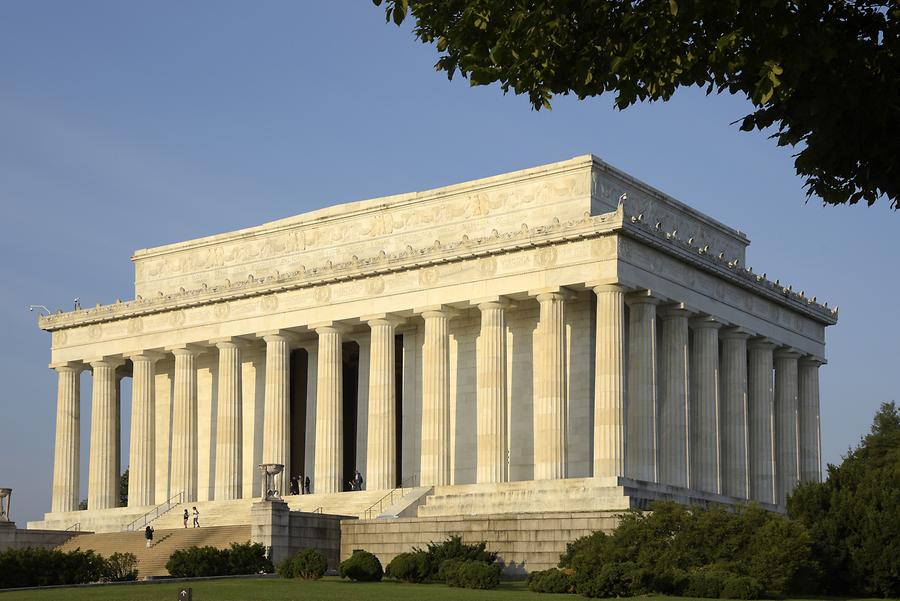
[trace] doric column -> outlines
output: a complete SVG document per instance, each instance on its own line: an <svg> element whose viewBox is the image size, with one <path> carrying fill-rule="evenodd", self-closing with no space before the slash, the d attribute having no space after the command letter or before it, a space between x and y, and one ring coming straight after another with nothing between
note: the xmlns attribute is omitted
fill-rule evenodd
<svg viewBox="0 0 900 601"><path fill-rule="evenodd" d="M117 388L116 369L121 363L119 359L106 358L90 362L93 373L92 394L92 413L90 443L88 495L88 509L105 509L118 506L119 494L119 476L116 465L117 453L115 446L118 439L116 430L117 422Z"/></svg>
<svg viewBox="0 0 900 601"><path fill-rule="evenodd" d="M690 438L689 417L689 330L688 321L690 312L679 306L670 306L663 309L660 313L662 324L661 330L659 371L659 479L661 483L684 488L688 488L689 476L689 447L688 442Z"/></svg>
<svg viewBox="0 0 900 601"><path fill-rule="evenodd" d="M719 357L718 330L722 325L711 318L697 318L690 320L693 332L693 341L690 360L691 419L690 426L691 431L690 448L691 465L690 470L691 478L690 487L697 490L715 493L720 493L719 450Z"/></svg>
<svg viewBox="0 0 900 601"><path fill-rule="evenodd" d="M505 305L503 298L477 304L481 314L481 328L476 354L476 436L476 481L481 484L507 481L507 379ZM536 460L535 465L535 477L537 478L538 464Z"/></svg>
<svg viewBox="0 0 900 601"><path fill-rule="evenodd" d="M450 464L450 447L449 328L450 312L443 308L422 311L425 324L424 343L422 354L423 362L421 446L421 460L420 481L422 486L438 486L451 484Z"/></svg>
<svg viewBox="0 0 900 601"><path fill-rule="evenodd" d="M316 430L315 473L312 486L315 493L334 493L343 491L343 418L342 327L329 322L315 328L319 338L317 371Z"/></svg>
<svg viewBox="0 0 900 601"><path fill-rule="evenodd" d="M192 347L184 346L169 349L175 356L174 388L172 416L172 436L170 493L174 495L183 492L185 502L195 501L197 497L198 446L197 439L197 379L195 361L201 350Z"/></svg>
<svg viewBox="0 0 900 601"><path fill-rule="evenodd" d="M273 485L280 494L287 494L288 490L287 484L291 475L289 447L290 437L290 349L289 334L282 331L260 333L266 344L266 357L263 440L262 463L282 464L285 469L273 479Z"/></svg>
<svg viewBox="0 0 900 601"><path fill-rule="evenodd" d="M721 405L720 424L721 438L720 461L722 494L740 498L749 498L748 466L747 397L747 344L748 334L736 328L728 328L720 331L720 340L722 341L720 401Z"/></svg>
<svg viewBox="0 0 900 601"><path fill-rule="evenodd" d="M776 503L775 466L773 357L774 344L762 338L757 338L750 341L748 355L749 434L750 444L749 462L750 478L750 498L763 503Z"/></svg>
<svg viewBox="0 0 900 601"><path fill-rule="evenodd" d="M819 367L823 362L815 358L807 357L799 361L798 370L799 445L799 474L801 482L821 482L821 458L819 392Z"/></svg>
<svg viewBox="0 0 900 601"><path fill-rule="evenodd" d="M67 363L50 366L58 373L56 429L51 512L76 511L79 503L80 429L80 376L83 366L77 363Z"/></svg>
<svg viewBox="0 0 900 601"><path fill-rule="evenodd" d="M775 377L775 433L777 492L778 503L784 505L787 498L799 481L798 418L798 362L799 354L788 349L780 349L774 353Z"/></svg>
<svg viewBox="0 0 900 601"><path fill-rule="evenodd" d="M538 326L538 341L537 362L534 369L537 379L533 419L534 423L534 479L559 479L567 477L567 404L565 303L572 295L563 289L537 294L536 298L540 304L540 316Z"/></svg>
<svg viewBox="0 0 900 601"><path fill-rule="evenodd" d="M154 505L155 494L155 365L160 356L155 353L140 353L130 355L133 366L130 450L128 492L128 506L133 507Z"/></svg>
<svg viewBox="0 0 900 601"><path fill-rule="evenodd" d="M631 478L651 482L658 482L657 447L657 358L656 335L656 305L659 301L644 292L628 296L626 301L630 307L628 365L627 439L626 450L626 475Z"/></svg>
<svg viewBox="0 0 900 601"><path fill-rule="evenodd" d="M242 447L242 375L241 352L242 342L236 338L227 338L213 341L218 350L218 367L216 421L216 446L214 499L219 501L242 498Z"/></svg>
<svg viewBox="0 0 900 601"><path fill-rule="evenodd" d="M368 408L367 432L367 465L366 484L368 490L382 490L394 488L398 483L396 467L397 455L397 428L395 354L395 330L399 320L386 315L372 318L368 320L371 331L369 355Z"/></svg>
<svg viewBox="0 0 900 601"><path fill-rule="evenodd" d="M593 287L597 298L596 309L595 397L594 424L593 477L616 477L625 475L625 336L624 287L612 284Z"/></svg>

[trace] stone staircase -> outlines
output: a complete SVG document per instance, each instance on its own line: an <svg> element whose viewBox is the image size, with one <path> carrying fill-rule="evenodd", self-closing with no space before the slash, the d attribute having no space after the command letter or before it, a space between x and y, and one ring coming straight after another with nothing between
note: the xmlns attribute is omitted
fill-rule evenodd
<svg viewBox="0 0 900 601"><path fill-rule="evenodd" d="M136 532L88 533L75 536L56 548L65 551L69 551L79 548L83 550L90 549L106 558L116 552L131 552L138 558L138 578L142 579L153 576L167 576L166 563L173 551L193 546L212 546L218 548L227 548L233 543L241 543L250 541L250 525L222 526L201 528L155 529L152 548L147 549L143 531Z"/></svg>

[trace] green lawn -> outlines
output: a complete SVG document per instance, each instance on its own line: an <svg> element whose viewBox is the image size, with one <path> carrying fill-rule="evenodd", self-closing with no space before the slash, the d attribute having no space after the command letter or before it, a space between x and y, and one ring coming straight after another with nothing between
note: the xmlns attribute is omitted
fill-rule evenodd
<svg viewBox="0 0 900 601"><path fill-rule="evenodd" d="M505 582L495 591L481 591L452 588L440 584L422 585L403 584L385 581L381 583L352 583L333 578L328 578L318 581L290 581L282 579L236 579L201 581L190 583L159 583L125 586L79 587L60 589L0 593L0 601L39 601L43 600L86 601L102 600L117 601L175 601L180 586L191 586L194 601L497 601L575 601L585 598L572 595L539 594L528 591L523 582ZM685 598L665 597L641 597L640 601L677 601Z"/></svg>

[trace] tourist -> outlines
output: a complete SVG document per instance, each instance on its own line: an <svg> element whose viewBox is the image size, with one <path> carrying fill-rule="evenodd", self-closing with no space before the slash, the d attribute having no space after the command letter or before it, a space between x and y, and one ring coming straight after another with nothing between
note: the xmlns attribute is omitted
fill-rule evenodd
<svg viewBox="0 0 900 601"><path fill-rule="evenodd" d="M199 528L199 512L196 506L194 506L192 511L193 515L193 527L197 528L198 526Z"/></svg>
<svg viewBox="0 0 900 601"><path fill-rule="evenodd" d="M358 468L355 472L354 478L352 482L353 486L353 490L357 491L361 491L363 483L363 478Z"/></svg>
<svg viewBox="0 0 900 601"><path fill-rule="evenodd" d="M150 548L152 544L153 534L153 530L149 524L148 524L145 529L146 548Z"/></svg>
<svg viewBox="0 0 900 601"><path fill-rule="evenodd" d="M188 526L189 513L186 507L183 513L183 522L184 528L187 528Z"/></svg>
<svg viewBox="0 0 900 601"><path fill-rule="evenodd" d="M307 475L305 479L304 484L305 494L311 494L311 481L309 476Z"/></svg>
<svg viewBox="0 0 900 601"><path fill-rule="evenodd" d="M299 480L298 476L292 476L290 482L290 494L295 495L299 494Z"/></svg>

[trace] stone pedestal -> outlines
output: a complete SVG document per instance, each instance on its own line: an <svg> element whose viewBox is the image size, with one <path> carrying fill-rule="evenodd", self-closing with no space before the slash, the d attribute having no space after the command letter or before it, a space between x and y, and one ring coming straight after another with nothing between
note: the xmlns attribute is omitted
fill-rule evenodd
<svg viewBox="0 0 900 601"><path fill-rule="evenodd" d="M290 555L290 512L287 503L282 500L275 499L255 502L251 505L250 515L251 535L251 542L263 544L269 551L269 557L276 564Z"/></svg>

